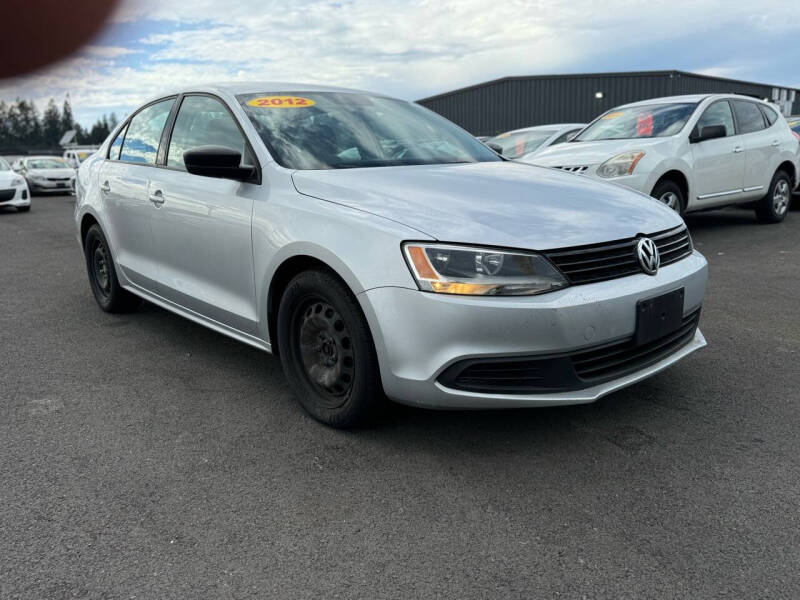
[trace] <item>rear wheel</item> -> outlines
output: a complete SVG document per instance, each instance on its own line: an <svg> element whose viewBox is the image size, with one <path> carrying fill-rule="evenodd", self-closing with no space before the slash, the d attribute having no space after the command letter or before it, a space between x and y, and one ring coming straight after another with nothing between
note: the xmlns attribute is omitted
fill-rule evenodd
<svg viewBox="0 0 800 600"><path fill-rule="evenodd" d="M356 299L347 287L334 275L324 270L311 270L300 273L290 282L281 298L277 321L278 343L283 370L298 400L308 413L321 422L332 427L345 428L363 423L378 413L384 399L373 341L366 320Z"/></svg>
<svg viewBox="0 0 800 600"><path fill-rule="evenodd" d="M101 309L107 312L114 313L128 312L135 309L141 302L140 298L123 289L119 284L112 256L106 239L99 225L95 224L90 227L86 235L84 246L88 275L92 291L97 302Z"/></svg>
<svg viewBox="0 0 800 600"><path fill-rule="evenodd" d="M759 221L766 223L776 223L780 222L785 218L790 206L792 193L791 180L788 174L783 171L779 171L774 175L766 196L756 205L756 215Z"/></svg>
<svg viewBox="0 0 800 600"><path fill-rule="evenodd" d="M685 207L685 200L683 192L680 187L673 180L662 180L656 184L650 195L660 201L680 214L683 214Z"/></svg>

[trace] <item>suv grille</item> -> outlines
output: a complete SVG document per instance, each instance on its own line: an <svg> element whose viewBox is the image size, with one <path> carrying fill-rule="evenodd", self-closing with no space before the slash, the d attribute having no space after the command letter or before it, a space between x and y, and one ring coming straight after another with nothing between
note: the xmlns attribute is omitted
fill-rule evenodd
<svg viewBox="0 0 800 600"><path fill-rule="evenodd" d="M634 346L634 337L576 352L558 355L465 360L452 365L437 378L443 386L473 392L515 394L557 392L581 389L630 374L663 360L691 341L699 324L700 308L682 318L682 325L677 330L649 343L639 346Z"/></svg>
<svg viewBox="0 0 800 600"><path fill-rule="evenodd" d="M605 243L582 246L543 253L567 278L571 284L582 284L603 281L622 277L643 272L634 251L639 237ZM661 259L661 266L668 265L688 256L692 251L691 238L684 224L677 228L648 235L657 245Z"/></svg>

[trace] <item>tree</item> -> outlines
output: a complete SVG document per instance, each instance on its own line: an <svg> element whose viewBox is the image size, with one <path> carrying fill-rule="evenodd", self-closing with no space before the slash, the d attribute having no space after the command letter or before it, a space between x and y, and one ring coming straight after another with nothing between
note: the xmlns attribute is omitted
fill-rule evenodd
<svg viewBox="0 0 800 600"><path fill-rule="evenodd" d="M70 102L68 96L64 101L62 110L61 119L61 125L62 133L72 129L74 129L74 120Z"/></svg>
<svg viewBox="0 0 800 600"><path fill-rule="evenodd" d="M42 141L44 146L49 147L57 147L62 136L65 131L62 128L61 115L58 108L53 99L50 99L43 114L42 121Z"/></svg>

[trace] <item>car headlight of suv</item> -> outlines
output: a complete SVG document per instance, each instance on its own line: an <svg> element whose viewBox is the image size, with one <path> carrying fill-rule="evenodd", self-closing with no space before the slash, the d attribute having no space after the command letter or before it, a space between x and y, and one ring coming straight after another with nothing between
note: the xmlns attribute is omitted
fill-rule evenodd
<svg viewBox="0 0 800 600"><path fill-rule="evenodd" d="M410 242L403 245L403 250L413 275L421 290L438 293L469 295L492 295L509 296L539 294L569 285L563 275L545 258L534 253L478 247Z"/></svg>
<svg viewBox="0 0 800 600"><path fill-rule="evenodd" d="M634 170L639 162L644 156L646 152L640 151L632 151L620 154L613 157L603 163L598 167L597 172L598 176L605 178L610 178L623 176L633 174Z"/></svg>
<svg viewBox="0 0 800 600"><path fill-rule="evenodd" d="M11 184L9 184L13 187L20 186L24 184L24 179L20 177L16 177L11 180Z"/></svg>

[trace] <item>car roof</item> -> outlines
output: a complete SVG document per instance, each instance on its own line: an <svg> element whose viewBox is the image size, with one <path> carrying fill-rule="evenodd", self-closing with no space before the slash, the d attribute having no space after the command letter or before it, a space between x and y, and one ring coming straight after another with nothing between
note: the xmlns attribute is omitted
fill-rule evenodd
<svg viewBox="0 0 800 600"><path fill-rule="evenodd" d="M554 130L552 131L574 128L582 128L586 126L586 123L557 123L553 124L541 125L517 129L502 133L497 135L508 135L518 133L541 130ZM497 137L496 135L491 137Z"/></svg>
<svg viewBox="0 0 800 600"><path fill-rule="evenodd" d="M341 87L305 83L270 81L250 81L248 82L229 82L209 83L186 86L164 92L155 97L163 97L175 94L195 92L225 92L231 95L261 93L290 92L330 92L353 93L376 95L383 95L368 91Z"/></svg>
<svg viewBox="0 0 800 600"><path fill-rule="evenodd" d="M703 94L683 95L663 97L658 97L617 106L616 108L624 108L657 104L682 103L699 103L707 99L714 100L728 98L735 98L753 101L763 104L768 104L757 98L738 94L725 93L727 94Z"/></svg>

